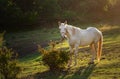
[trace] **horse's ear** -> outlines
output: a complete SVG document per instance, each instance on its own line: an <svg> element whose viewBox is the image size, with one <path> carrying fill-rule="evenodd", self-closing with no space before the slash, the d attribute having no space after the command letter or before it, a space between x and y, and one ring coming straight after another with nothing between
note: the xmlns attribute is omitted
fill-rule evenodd
<svg viewBox="0 0 120 79"><path fill-rule="evenodd" d="M58 25L62 24L60 23L62 22L58 21Z"/></svg>
<svg viewBox="0 0 120 79"><path fill-rule="evenodd" d="M67 20L66 19L64 23L67 24Z"/></svg>

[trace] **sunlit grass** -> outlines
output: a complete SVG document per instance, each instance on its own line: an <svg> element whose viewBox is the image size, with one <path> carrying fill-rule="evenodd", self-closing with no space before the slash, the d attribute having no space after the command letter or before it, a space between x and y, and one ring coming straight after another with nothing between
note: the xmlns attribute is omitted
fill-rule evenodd
<svg viewBox="0 0 120 79"><path fill-rule="evenodd" d="M113 26L106 24L105 25L101 25L100 30L105 31L113 29L119 29L120 27L116 25L117 26Z"/></svg>
<svg viewBox="0 0 120 79"><path fill-rule="evenodd" d="M40 54L33 54L28 56L21 58L23 59L19 59L19 66L23 67L22 68L22 71L19 75L19 77L25 77L25 78L31 75L38 74L36 73L42 72L48 70L48 67L44 66L42 62L41 63L41 58Z"/></svg>
<svg viewBox="0 0 120 79"><path fill-rule="evenodd" d="M19 59L20 61L19 65L21 66L23 70L22 71L19 75L19 78L27 79L25 78L31 79L29 78L36 79L120 79L120 26L102 25L104 26L99 26L99 29L102 30L104 38L103 43L103 48L102 57L100 63L97 63L97 60L95 60L95 64L93 65L88 65L89 60L90 62L91 56L91 52L89 47L81 47L79 48L79 52L77 60L78 64L76 66L72 66L68 71L67 69L67 65L65 70L61 72L60 71L56 72L51 72L47 66L44 66L41 60L42 58L41 54L36 52L36 53L26 56L20 59ZM31 40L38 44L43 41L47 41L57 39L59 40L60 38L59 30L57 28L49 30L48 29L38 30L37 30L20 33L13 34L8 34L8 39L10 39L11 40L8 40L9 43L14 45L14 42L15 41L18 41L19 41L18 46L21 45L20 47L24 47L23 46L28 43L25 43L29 40ZM67 40L66 40L61 43L56 45L56 48L59 49L68 50L69 52L69 46ZM74 59L73 60L72 65L74 64ZM14 41L12 41L11 39L13 39ZM29 43L32 41L28 42ZM73 57L74 58L74 55Z"/></svg>
<svg viewBox="0 0 120 79"><path fill-rule="evenodd" d="M68 48L69 46L68 41L66 40L56 45L55 48L59 49L62 48Z"/></svg>

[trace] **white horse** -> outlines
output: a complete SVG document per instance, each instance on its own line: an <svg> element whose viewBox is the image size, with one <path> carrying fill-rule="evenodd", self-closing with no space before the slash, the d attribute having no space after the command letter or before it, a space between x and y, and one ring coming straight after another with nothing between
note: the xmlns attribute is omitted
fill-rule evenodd
<svg viewBox="0 0 120 79"><path fill-rule="evenodd" d="M97 52L97 59L99 63L101 55L102 49L102 45L103 37L102 32L97 29L98 28L93 27L89 27L86 29L84 29L84 30L77 27L71 26L73 25L68 25L66 20L64 23L61 23L60 21L58 22L60 31L62 38L67 38L68 40L69 45L70 49L70 53L71 55L74 50L75 51L74 53L75 57L74 59L75 63L74 65L78 64L77 63L77 58L76 60L79 46L85 46L90 45L90 46L92 50L92 57L90 62L91 64L94 63L95 55ZM72 61L72 55L70 58L69 64L68 62L68 66L70 66Z"/></svg>

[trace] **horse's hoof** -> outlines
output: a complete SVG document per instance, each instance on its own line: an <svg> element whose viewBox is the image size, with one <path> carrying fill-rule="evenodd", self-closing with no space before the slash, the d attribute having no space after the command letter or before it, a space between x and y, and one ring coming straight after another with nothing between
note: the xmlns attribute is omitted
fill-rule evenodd
<svg viewBox="0 0 120 79"><path fill-rule="evenodd" d="M87 64L91 65L89 64L94 64L94 62L90 62Z"/></svg>

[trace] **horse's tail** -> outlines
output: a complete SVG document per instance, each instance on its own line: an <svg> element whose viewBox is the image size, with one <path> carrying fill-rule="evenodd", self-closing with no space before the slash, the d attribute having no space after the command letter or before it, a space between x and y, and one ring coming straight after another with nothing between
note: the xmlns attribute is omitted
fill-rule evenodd
<svg viewBox="0 0 120 79"><path fill-rule="evenodd" d="M102 50L102 48L103 36L101 32L100 37L98 44L97 57L98 63L100 61Z"/></svg>

